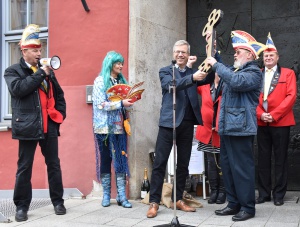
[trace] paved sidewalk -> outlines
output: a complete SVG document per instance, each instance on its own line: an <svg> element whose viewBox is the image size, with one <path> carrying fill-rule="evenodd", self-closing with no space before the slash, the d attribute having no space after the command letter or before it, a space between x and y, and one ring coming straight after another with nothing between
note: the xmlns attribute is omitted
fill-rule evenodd
<svg viewBox="0 0 300 227"><path fill-rule="evenodd" d="M101 199L92 197L85 199L76 199L74 198L65 200L65 205L67 209L67 214L61 216L55 215L52 205L45 206L28 212L29 221L23 222L16 222L13 216L9 218L12 222L8 223L0 223L0 227L11 227L15 226L28 227L94 227L115 226L123 227L127 226L132 227L150 227L170 223L174 217L174 211L163 206L160 206L157 217L152 219L146 218L146 213L148 209L148 205L143 204L138 201L131 201L134 207L130 209L121 208L113 199L111 206L106 208L101 206ZM264 226L269 227L300 227L300 205L299 201L300 192L288 192L283 206L274 206L273 202L267 202L256 206L256 214L255 218L242 222L233 222L231 219L232 216L218 216L214 214L214 210L225 207L225 205L209 204L200 197L195 197L203 204L204 208L198 208L196 212L190 213L179 211L176 212L180 224L202 227L214 227L218 226L227 227L231 226L236 227L240 226L243 227L260 227Z"/></svg>

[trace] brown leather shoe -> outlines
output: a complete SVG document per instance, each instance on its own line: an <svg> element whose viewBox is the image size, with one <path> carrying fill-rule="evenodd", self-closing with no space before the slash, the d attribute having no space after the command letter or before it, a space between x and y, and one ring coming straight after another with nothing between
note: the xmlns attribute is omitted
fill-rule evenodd
<svg viewBox="0 0 300 227"><path fill-rule="evenodd" d="M159 205L157 203L153 202L149 204L151 205L150 206L149 209L147 213L147 218L153 218L157 216L157 212L159 208Z"/></svg>
<svg viewBox="0 0 300 227"><path fill-rule="evenodd" d="M196 210L195 208L191 207L186 204L181 200L178 200L176 203L176 209L181 210L187 212L195 212ZM172 210L174 208L174 204L172 202L171 206Z"/></svg>

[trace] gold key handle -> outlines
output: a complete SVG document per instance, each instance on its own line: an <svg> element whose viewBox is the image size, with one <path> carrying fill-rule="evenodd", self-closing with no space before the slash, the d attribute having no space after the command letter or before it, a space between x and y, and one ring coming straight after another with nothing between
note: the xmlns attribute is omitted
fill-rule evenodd
<svg viewBox="0 0 300 227"><path fill-rule="evenodd" d="M204 28L202 32L202 36L206 36L209 31L211 34L211 35L207 41L208 43L206 47L207 49L207 58L210 57L214 56L214 43L216 38L216 34L215 30L216 26L220 23L223 16L223 11L215 9L211 12L211 13L208 18L208 21ZM206 63L206 58L198 68L200 70L206 73L209 73L211 69L211 66Z"/></svg>

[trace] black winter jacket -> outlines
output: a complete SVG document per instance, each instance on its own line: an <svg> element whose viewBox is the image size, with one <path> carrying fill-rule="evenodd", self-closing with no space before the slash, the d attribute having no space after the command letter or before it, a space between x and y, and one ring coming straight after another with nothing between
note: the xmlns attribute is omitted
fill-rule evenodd
<svg viewBox="0 0 300 227"><path fill-rule="evenodd" d="M46 77L45 73L40 67L36 73L35 73L28 67L23 58L21 58L20 62L11 66L6 69L4 75L11 97L12 119L12 139L29 140L35 140L44 139L42 113L41 104L38 90L42 82ZM53 86L53 94L55 101L55 109L62 113L64 120L66 116L66 103L64 97L64 93L55 76L52 70L49 78ZM59 135L59 124L54 122L48 117L49 121L48 126L55 129L54 135Z"/></svg>

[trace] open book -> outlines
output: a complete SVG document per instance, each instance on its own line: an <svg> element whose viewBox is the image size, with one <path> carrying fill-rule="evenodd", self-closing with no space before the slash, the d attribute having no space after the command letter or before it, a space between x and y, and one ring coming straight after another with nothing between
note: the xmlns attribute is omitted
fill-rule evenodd
<svg viewBox="0 0 300 227"><path fill-rule="evenodd" d="M131 99L131 102L135 102L141 99L141 95L145 89L141 89L137 90L142 84L143 86L144 80L143 82L139 82L131 86L127 84L118 84L113 86L107 90L108 98L111 101L119 101L125 99Z"/></svg>

